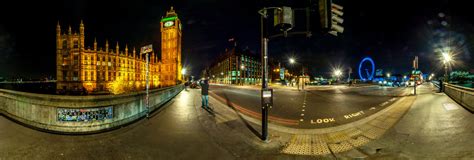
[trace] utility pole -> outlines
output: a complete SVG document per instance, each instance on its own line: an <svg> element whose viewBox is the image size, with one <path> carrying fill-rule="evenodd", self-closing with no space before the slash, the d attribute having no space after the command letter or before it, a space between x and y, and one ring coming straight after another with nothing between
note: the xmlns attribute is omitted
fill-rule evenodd
<svg viewBox="0 0 474 160"><path fill-rule="evenodd" d="M301 78L302 91L304 91L305 80L304 67L302 64L302 80Z"/></svg>
<svg viewBox="0 0 474 160"><path fill-rule="evenodd" d="M414 74L418 73L417 72L418 66L418 56L415 56L415 59L413 61ZM416 76L414 76L414 95L416 95L417 79L419 78L418 75Z"/></svg>

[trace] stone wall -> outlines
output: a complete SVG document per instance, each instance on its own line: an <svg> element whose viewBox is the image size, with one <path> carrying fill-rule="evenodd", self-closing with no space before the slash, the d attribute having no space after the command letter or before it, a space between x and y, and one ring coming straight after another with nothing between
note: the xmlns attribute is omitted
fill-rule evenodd
<svg viewBox="0 0 474 160"><path fill-rule="evenodd" d="M444 92L454 100L462 105L468 109L472 112L474 112L474 89L460 86L449 84L444 84Z"/></svg>
<svg viewBox="0 0 474 160"><path fill-rule="evenodd" d="M53 95L29 93L9 90L0 89L0 113L10 118L20 122L37 128L55 132L68 133L84 133L95 132L115 128L134 121L146 115L147 112L145 104L145 99L146 95L145 91L116 95L80 96L73 96ZM80 121L76 122L66 121L60 121L58 118L58 109L88 109L103 108L105 107L113 107L113 115L111 119L88 121L89 122ZM150 111L155 110L178 94L183 88L182 84L175 86L163 88L150 91Z"/></svg>

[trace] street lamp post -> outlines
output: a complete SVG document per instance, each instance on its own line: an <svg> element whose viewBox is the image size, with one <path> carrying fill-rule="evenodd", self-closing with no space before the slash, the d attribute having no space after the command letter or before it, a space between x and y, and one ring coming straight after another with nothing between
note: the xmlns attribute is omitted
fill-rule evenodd
<svg viewBox="0 0 474 160"><path fill-rule="evenodd" d="M447 71L448 73L448 68L446 60L443 61L444 65L444 68L445 72L444 76L445 78L445 82L449 81L448 80L448 75Z"/></svg>
<svg viewBox="0 0 474 160"><path fill-rule="evenodd" d="M302 64L302 70L301 85L302 91L304 91L305 82L304 67Z"/></svg>
<svg viewBox="0 0 474 160"><path fill-rule="evenodd" d="M185 77L186 72L186 68L184 68L181 70L182 76L182 78L184 82L186 82Z"/></svg>
<svg viewBox="0 0 474 160"><path fill-rule="evenodd" d="M452 60L452 56L447 52L443 52L442 55L444 65L445 73L445 82L449 81L448 80L448 66Z"/></svg>
<svg viewBox="0 0 474 160"><path fill-rule="evenodd" d="M340 69L336 69L334 72L334 74L336 77L336 82L339 81L339 77L342 75L342 71Z"/></svg>
<svg viewBox="0 0 474 160"><path fill-rule="evenodd" d="M243 77L244 72L243 72L245 68L244 64L243 66L242 64L240 67L241 71L240 69L240 81L241 85L244 85L244 81L242 80L244 76Z"/></svg>
<svg viewBox="0 0 474 160"><path fill-rule="evenodd" d="M225 83L224 82L224 75L223 77L224 73L222 72L220 73L221 77L221 84Z"/></svg>
<svg viewBox="0 0 474 160"><path fill-rule="evenodd" d="M305 66L301 65L302 69L301 72L301 76L298 74L296 74L296 85L299 92L300 90L300 84L303 91L304 89L304 67ZM292 66L296 63L296 62L295 58L290 58L289 61ZM294 71L296 67L293 67L292 70Z"/></svg>

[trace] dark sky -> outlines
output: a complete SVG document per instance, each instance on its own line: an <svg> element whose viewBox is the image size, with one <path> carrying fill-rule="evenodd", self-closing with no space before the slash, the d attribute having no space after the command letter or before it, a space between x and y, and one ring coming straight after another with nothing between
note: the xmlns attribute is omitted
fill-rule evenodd
<svg viewBox="0 0 474 160"><path fill-rule="evenodd" d="M86 31L86 46L92 46L94 36L98 39L99 47L103 47L107 38L113 48L118 40L122 49L126 42L130 47L153 43L156 50L160 51L160 41L159 22L171 5L174 7L183 23L183 63L196 75L229 45L227 39L236 38L239 46L250 49L258 53L260 49L259 17L256 11L264 6L278 6L282 4L299 5L289 0L270 1L266 0L228 1L216 0L170 1L148 1L130 0L107 1L69 0L61 1L1 2L0 19L0 77L21 76L34 78L55 75L55 27L59 20L64 32L69 24L77 32L80 19L84 20ZM360 60L366 56L373 57L377 67L395 73L403 73L411 69L411 61L415 55L420 56L420 68L425 72L434 72L441 73L441 69L433 49L434 33L442 32L457 38L453 44L460 50L455 69L474 68L472 51L474 40L473 17L468 6L467 2L442 0L424 1L369 1L339 0L338 3L344 6L344 24L345 30L342 36L335 37L314 31L312 38L299 37L279 38L270 40L269 51L270 57L284 61L291 55L296 56L299 63L309 67L313 75L328 75L332 67L351 68L355 71ZM446 21L448 25L444 26L436 22ZM444 13L445 17L440 17L438 13Z"/></svg>

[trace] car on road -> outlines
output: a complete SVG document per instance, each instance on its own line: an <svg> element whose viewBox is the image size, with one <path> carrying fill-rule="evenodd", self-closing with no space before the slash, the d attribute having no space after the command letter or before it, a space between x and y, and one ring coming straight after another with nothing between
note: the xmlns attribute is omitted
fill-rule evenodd
<svg viewBox="0 0 474 160"><path fill-rule="evenodd" d="M197 82L195 81L193 82L191 82L190 87L190 88L199 89L200 88Z"/></svg>

